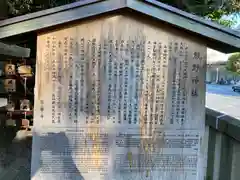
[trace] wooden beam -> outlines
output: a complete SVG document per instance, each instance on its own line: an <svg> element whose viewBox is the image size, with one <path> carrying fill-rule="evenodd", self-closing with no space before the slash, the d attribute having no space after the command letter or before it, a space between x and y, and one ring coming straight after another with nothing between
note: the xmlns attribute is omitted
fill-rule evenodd
<svg viewBox="0 0 240 180"><path fill-rule="evenodd" d="M5 55L16 57L23 57L25 58L30 56L30 50L29 48L25 48L15 45L8 45L0 42L0 54Z"/></svg>

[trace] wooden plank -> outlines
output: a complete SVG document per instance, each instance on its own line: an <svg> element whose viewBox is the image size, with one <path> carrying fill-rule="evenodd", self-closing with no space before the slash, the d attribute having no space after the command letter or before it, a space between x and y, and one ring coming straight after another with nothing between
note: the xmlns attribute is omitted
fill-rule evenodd
<svg viewBox="0 0 240 180"><path fill-rule="evenodd" d="M189 180L205 180L205 161L204 143L205 121L205 98L206 46L190 36L182 38L182 32L167 28L162 24L154 25L135 17L117 15L84 22L67 28L39 34L37 43L36 82L34 108L34 118L32 160L32 180L47 179L57 180L78 178L88 180L112 179L121 180L132 179Z"/></svg>
<svg viewBox="0 0 240 180"><path fill-rule="evenodd" d="M25 48L15 45L8 45L0 42L0 54L5 55L11 56L14 57L23 57L25 58L30 56L30 50L29 48Z"/></svg>

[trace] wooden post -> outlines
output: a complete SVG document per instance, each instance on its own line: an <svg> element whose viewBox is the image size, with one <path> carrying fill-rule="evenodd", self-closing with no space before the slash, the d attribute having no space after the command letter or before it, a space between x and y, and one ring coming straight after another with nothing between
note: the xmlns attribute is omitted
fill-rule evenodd
<svg viewBox="0 0 240 180"><path fill-rule="evenodd" d="M0 20L3 20L7 18L8 14L8 9L7 0L1 0L0 3Z"/></svg>

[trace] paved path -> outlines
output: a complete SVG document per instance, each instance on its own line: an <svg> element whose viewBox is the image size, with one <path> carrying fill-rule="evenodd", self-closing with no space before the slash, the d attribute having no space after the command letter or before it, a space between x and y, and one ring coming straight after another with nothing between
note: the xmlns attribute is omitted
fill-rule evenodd
<svg viewBox="0 0 240 180"><path fill-rule="evenodd" d="M231 86L225 85L207 85L206 102L206 106L214 110L219 111L226 114L234 117L240 119L240 93L238 92L234 92L232 91Z"/></svg>

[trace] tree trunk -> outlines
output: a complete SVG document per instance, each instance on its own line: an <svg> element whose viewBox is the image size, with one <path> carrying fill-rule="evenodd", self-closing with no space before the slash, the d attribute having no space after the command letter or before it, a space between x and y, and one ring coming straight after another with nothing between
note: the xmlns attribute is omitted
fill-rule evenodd
<svg viewBox="0 0 240 180"><path fill-rule="evenodd" d="M8 9L7 0L0 0L0 20L6 19L8 16Z"/></svg>
<svg viewBox="0 0 240 180"><path fill-rule="evenodd" d="M176 1L176 5L178 9L184 10L185 6L184 4L184 0L176 0L175 3Z"/></svg>

